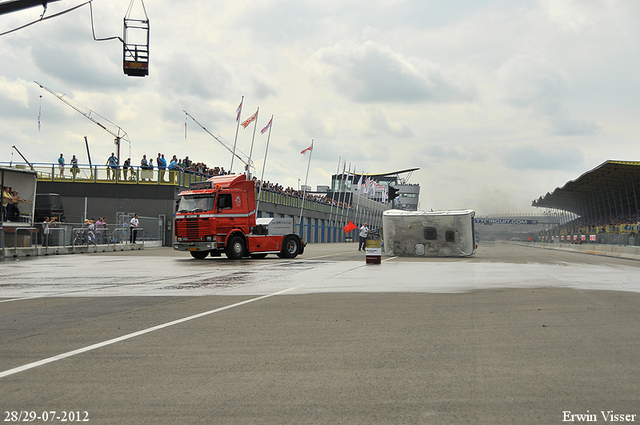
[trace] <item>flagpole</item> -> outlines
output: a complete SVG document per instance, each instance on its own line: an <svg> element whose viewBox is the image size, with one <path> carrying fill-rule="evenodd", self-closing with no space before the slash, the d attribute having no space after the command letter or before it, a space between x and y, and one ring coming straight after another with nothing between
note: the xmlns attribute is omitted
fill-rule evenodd
<svg viewBox="0 0 640 425"><path fill-rule="evenodd" d="M352 180L351 191L351 212L352 219L357 221L357 200L354 201L355 196L353 182ZM354 164L353 178L355 181L356 171L356 167ZM355 203L355 208L354 206Z"/></svg>
<svg viewBox="0 0 640 425"><path fill-rule="evenodd" d="M248 164L246 173L247 177L248 178L249 178L252 161L251 159L252 157L252 153L254 144L255 134L257 126L257 123L259 108L258 106L255 116L254 121L254 128L251 145Z"/></svg>
<svg viewBox="0 0 640 425"><path fill-rule="evenodd" d="M336 215L334 219L334 226L337 230L338 218L338 214L340 211L341 206L340 205L340 192L338 195L337 207L336 211ZM342 175L343 177L346 169L346 158L343 165L343 170ZM338 169L339 171L339 166Z"/></svg>
<svg viewBox="0 0 640 425"><path fill-rule="evenodd" d="M300 214L300 236L302 240L304 240L303 236L304 230L303 221L303 212L306 195L306 188L307 184L310 165L311 158L313 151L313 146L314 140L312 139L311 147L310 152L308 163L307 172L306 170L305 184L303 190L302 204Z"/></svg>
<svg viewBox="0 0 640 425"><path fill-rule="evenodd" d="M343 205L341 210L340 219L340 224L342 228L342 222L343 218L345 215L345 209L344 205L346 202L347 192L346 181L344 177L344 172L343 175L344 188L343 197ZM349 162L349 166L346 177L348 178L349 175L351 170L351 165Z"/></svg>
<svg viewBox="0 0 640 425"><path fill-rule="evenodd" d="M358 179L357 188L357 194L358 198L356 198L356 206L354 216L354 217L357 223L361 221L360 216L361 216L360 205L360 199L361 195L360 193L361 189L361 185L360 183L362 179L362 174L359 180ZM355 168L354 170L354 176L355 174Z"/></svg>
<svg viewBox="0 0 640 425"><path fill-rule="evenodd" d="M331 220L333 213L333 208L335 203L337 202L333 196L333 193L332 193L330 214L328 222L329 226L328 241L329 243L331 240L332 231ZM337 166L336 173L336 177L339 171L339 167L341 160L341 156L339 156L339 160ZM334 236L333 240L335 243L335 234L332 236Z"/></svg>
<svg viewBox="0 0 640 425"><path fill-rule="evenodd" d="M271 132L272 123L273 119L273 114L269 123L269 130L264 157L259 187L258 193L258 197L256 207L256 218L258 213L258 209L260 202L261 191L263 184L264 173L266 166L267 155L268 151Z"/></svg>
<svg viewBox="0 0 640 425"><path fill-rule="evenodd" d="M233 148L233 153L229 170L229 174L230 172L231 174L235 155L239 130L240 122L240 118L242 110L244 96L242 96L240 105L237 111L237 125L234 143Z"/></svg>

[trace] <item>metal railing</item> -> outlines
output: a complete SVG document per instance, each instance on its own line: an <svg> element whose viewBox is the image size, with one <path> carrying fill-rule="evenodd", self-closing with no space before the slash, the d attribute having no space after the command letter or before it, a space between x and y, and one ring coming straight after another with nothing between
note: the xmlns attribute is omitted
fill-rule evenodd
<svg viewBox="0 0 640 425"><path fill-rule="evenodd" d="M51 241L58 240L66 240L66 234L67 230L66 226L61 228L55 227L51 227L48 229L49 233L43 233L42 238L42 245L45 249L45 253L48 254ZM55 234L60 232L62 232L62 238L58 235ZM52 237L53 234L57 237Z"/></svg>
<svg viewBox="0 0 640 425"><path fill-rule="evenodd" d="M34 238L37 233L38 229L34 227L19 227L7 228L11 231L5 231L3 227L0 237L0 242L4 248L14 249L14 253L17 253L18 247L27 247L32 246ZM18 237L20 232L25 232L28 234L22 238Z"/></svg>
<svg viewBox="0 0 640 425"><path fill-rule="evenodd" d="M161 185L188 187L193 183L207 180L210 176L200 173L181 169L167 170L160 170L156 167L151 169L135 166L124 167L120 165L113 168L105 165L94 165L80 164L74 167L66 163L62 168L59 164L45 163L35 163L28 165L0 162L0 165L20 169L29 169L36 171L38 181L62 182L97 183L128 184Z"/></svg>
<svg viewBox="0 0 640 425"><path fill-rule="evenodd" d="M99 229L90 228L79 223L56 223L49 226L48 233L44 233L44 226L27 227L23 226L0 228L0 248L10 249L43 247L46 254L55 248L69 248L74 249L81 246L91 247L94 252L98 251L100 246L106 245L115 249L117 244L129 244L131 240L129 227L107 227ZM143 227L138 227L136 241L143 244L148 241L157 239L148 237Z"/></svg>

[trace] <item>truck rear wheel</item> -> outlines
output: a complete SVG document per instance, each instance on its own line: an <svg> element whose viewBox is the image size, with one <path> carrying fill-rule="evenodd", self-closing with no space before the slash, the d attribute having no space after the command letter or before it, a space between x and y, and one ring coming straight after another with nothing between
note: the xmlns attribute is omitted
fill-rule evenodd
<svg viewBox="0 0 640 425"><path fill-rule="evenodd" d="M190 251L191 256L195 259L202 260L206 258L209 253L208 251Z"/></svg>
<svg viewBox="0 0 640 425"><path fill-rule="evenodd" d="M244 256L245 252L245 244L244 239L239 236L232 236L229 240L226 246L225 251L226 256L231 259L240 259Z"/></svg>
<svg viewBox="0 0 640 425"><path fill-rule="evenodd" d="M293 235L287 235L284 240L282 251L277 255L281 258L294 258L298 255L300 248L300 244L301 244L300 240L297 236Z"/></svg>

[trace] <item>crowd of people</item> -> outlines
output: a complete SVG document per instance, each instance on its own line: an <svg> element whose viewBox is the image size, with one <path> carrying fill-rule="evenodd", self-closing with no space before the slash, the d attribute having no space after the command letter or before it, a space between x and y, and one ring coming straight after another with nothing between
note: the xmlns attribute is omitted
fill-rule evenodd
<svg viewBox="0 0 640 425"><path fill-rule="evenodd" d="M202 162L195 162L191 160L186 155L183 159L179 159L175 154L168 162L163 153L158 153L154 167L154 162L153 158L147 159L146 153L142 158L140 162L140 169L147 170L152 170L156 169L160 171L180 171L200 174L208 178L214 176L227 174L223 167L215 167L211 168ZM123 168L133 170L130 157L124 163Z"/></svg>
<svg viewBox="0 0 640 425"><path fill-rule="evenodd" d="M141 159L139 168L142 170L179 171L201 174L208 178L215 176L229 174L223 167L209 167L205 162L194 162L187 156L180 160L175 154L168 162L163 153L158 153L155 163L153 158L148 159L145 153ZM108 178L115 178L116 170L122 168L127 179L128 172L135 173L135 168L130 157L121 163L113 151L105 163ZM59 174L60 178L64 178L65 167L67 164L62 152L57 161L59 169ZM71 163L71 167L74 174L79 169L77 157L74 154Z"/></svg>
<svg viewBox="0 0 640 425"><path fill-rule="evenodd" d="M19 219L20 213L18 206L19 203L32 203L24 199L19 196L19 192L11 187L4 187L2 194L2 207L3 219L5 222L9 222L13 220Z"/></svg>
<svg viewBox="0 0 640 425"><path fill-rule="evenodd" d="M217 166L212 168L203 162L197 162L190 160L188 156L183 159L179 159L174 154L168 164L163 153L158 153L156 160L156 168L160 171L170 171L177 170L201 175L206 178L230 174L222 167ZM261 184L255 176L256 190L262 186L262 190L278 193L302 199L304 194L305 200L341 208L352 208L349 203L333 199L323 195L308 193L288 187L287 188L277 183L266 181ZM144 154L139 168L143 169L154 170L153 159L147 160ZM125 163L130 163L130 157Z"/></svg>
<svg viewBox="0 0 640 425"><path fill-rule="evenodd" d="M224 167L217 166L213 167L209 167L206 163L193 161L187 156L180 160L175 154L168 162L163 153L159 152L155 160L155 166L153 158L148 159L145 153L140 161L140 170L157 170L161 173L168 171L181 171L201 175L206 178L230 174ZM256 184L256 189L260 188L266 191L283 194L313 202L336 207L352 209L352 206L347 202L333 199L324 195L309 193L289 187L285 187L277 183L266 181L261 184L259 180L254 177ZM118 157L113 152L106 162L108 178L115 178L115 169L122 167L124 174L124 180L128 178L130 172L132 176L135 175L135 170L131 162L131 158L127 158L120 167ZM64 159L63 154L60 154L59 161L61 176L64 169ZM159 174L161 179L163 174Z"/></svg>
<svg viewBox="0 0 640 425"><path fill-rule="evenodd" d="M124 242L125 232L118 236L109 227L106 217L99 217L97 220L93 219L85 219L81 228L74 229L73 242L76 245L81 245L106 244L118 242ZM56 217L46 217L41 224L44 245L49 247L50 241L51 229L58 226L60 223ZM138 213L132 219L124 223L124 229L129 231L129 243L136 244L137 235L139 228L139 224Z"/></svg>
<svg viewBox="0 0 640 425"><path fill-rule="evenodd" d="M256 190L260 188L265 191L282 194L302 199L304 195L305 200L335 207L342 208L352 209L352 207L349 203L333 199L324 195L310 193L294 189L290 187L285 188L281 185L277 183L272 183L268 181L262 182L254 177L254 181L256 185Z"/></svg>
<svg viewBox="0 0 640 425"><path fill-rule="evenodd" d="M97 220L93 219L85 219L81 228L74 235L74 244L85 244L89 245L98 244L106 244L118 242L124 242L125 231L121 236L117 236L109 227L106 217L99 217ZM124 229L129 231L129 243L136 244L137 235L139 228L139 224L138 213L132 219L124 223ZM52 226L56 226L58 222L55 217L46 217L42 224L43 235L45 235L46 242L48 246L48 235L50 235Z"/></svg>
<svg viewBox="0 0 640 425"><path fill-rule="evenodd" d="M579 229L590 228L599 228L603 227L640 224L640 217L637 212L630 214L620 215L613 217L609 217L596 220L591 220L584 218L579 218L571 221L565 224L564 227L572 231L578 231Z"/></svg>

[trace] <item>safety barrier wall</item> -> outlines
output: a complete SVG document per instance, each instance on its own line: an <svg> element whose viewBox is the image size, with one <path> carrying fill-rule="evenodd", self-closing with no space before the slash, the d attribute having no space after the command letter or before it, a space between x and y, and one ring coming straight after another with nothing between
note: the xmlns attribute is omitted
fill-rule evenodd
<svg viewBox="0 0 640 425"><path fill-rule="evenodd" d="M609 245L603 244L555 244L533 243L527 243L526 246L541 248L563 250L587 254L636 260L640 260L640 246L634 246Z"/></svg>
<svg viewBox="0 0 640 425"><path fill-rule="evenodd" d="M640 224L622 224L618 225L581 227L568 227L559 229L555 229L539 232L540 241L545 242L563 243L584 244L601 244L631 246L640 246Z"/></svg>

